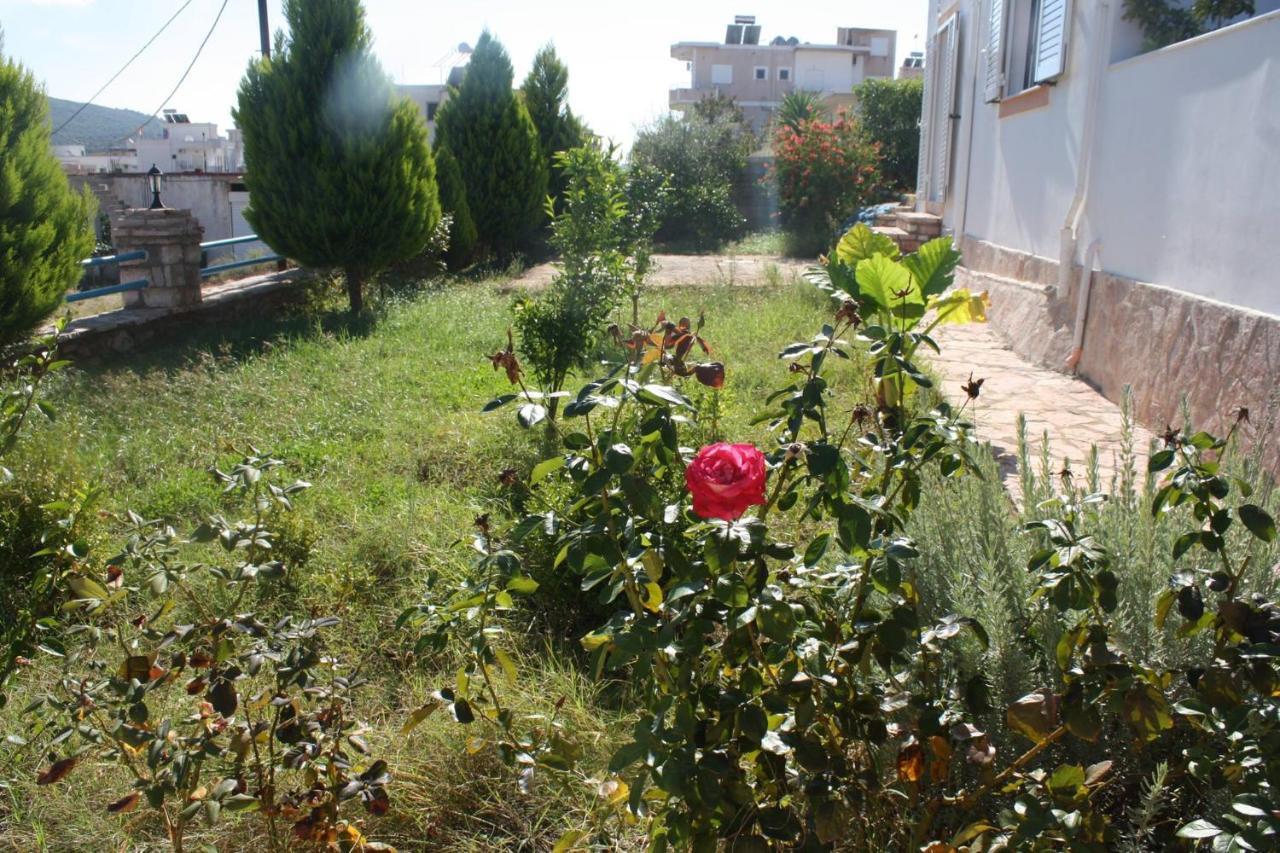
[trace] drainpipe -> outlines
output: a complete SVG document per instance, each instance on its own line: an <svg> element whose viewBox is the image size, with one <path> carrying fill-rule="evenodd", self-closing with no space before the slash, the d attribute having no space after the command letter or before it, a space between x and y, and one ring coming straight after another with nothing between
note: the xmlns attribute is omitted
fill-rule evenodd
<svg viewBox="0 0 1280 853"><path fill-rule="evenodd" d="M1070 284L1070 277L1078 246L1080 225L1086 211L1091 173L1092 155L1096 137L1097 108L1102 80L1107 68L1113 24L1110 1L1102 0L1095 8L1102 25L1094 44L1091 74L1088 85L1082 131L1080 160L1078 166L1075 193L1060 233L1058 297L1065 298ZM1073 371L1080 360L1091 280L1091 261L1085 263L1080 281L1081 289L1073 336L1074 347L1067 363L1068 370ZM1097 255L1098 240L1089 249L1091 257Z"/></svg>
<svg viewBox="0 0 1280 853"><path fill-rule="evenodd" d="M979 98L979 71L982 54L980 50L980 27L977 22L982 19L983 3L978 3L975 10L974 25L970 27L971 33L971 48L968 53L973 57L973 81L967 119L964 160L965 176L963 187L963 194L954 236L956 247L962 250L967 226L967 214L972 162L972 147L975 117L978 110ZM957 155L957 165L961 162Z"/></svg>
<svg viewBox="0 0 1280 853"><path fill-rule="evenodd" d="M1083 343L1091 289L1093 268L1101 247L1101 240L1095 238L1090 244L1087 250L1078 283L1078 294L1074 326L1072 351L1066 363L1066 368L1070 373L1075 374L1083 354Z"/></svg>

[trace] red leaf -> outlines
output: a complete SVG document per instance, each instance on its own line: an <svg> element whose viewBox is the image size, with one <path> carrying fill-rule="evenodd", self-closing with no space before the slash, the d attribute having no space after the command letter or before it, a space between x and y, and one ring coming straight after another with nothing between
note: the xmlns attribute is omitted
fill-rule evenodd
<svg viewBox="0 0 1280 853"><path fill-rule="evenodd" d="M37 785L47 785L56 783L66 776L76 765L78 758L73 756L56 761L48 768L37 776Z"/></svg>

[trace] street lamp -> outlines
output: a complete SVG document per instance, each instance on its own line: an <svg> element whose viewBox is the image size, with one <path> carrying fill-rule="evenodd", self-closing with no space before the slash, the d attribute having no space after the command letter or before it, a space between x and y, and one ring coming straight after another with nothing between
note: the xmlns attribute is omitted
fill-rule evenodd
<svg viewBox="0 0 1280 853"><path fill-rule="evenodd" d="M152 168L147 172L149 184L153 197L149 210L165 209L160 197L160 191L162 183L162 172L158 169L157 165L153 163Z"/></svg>

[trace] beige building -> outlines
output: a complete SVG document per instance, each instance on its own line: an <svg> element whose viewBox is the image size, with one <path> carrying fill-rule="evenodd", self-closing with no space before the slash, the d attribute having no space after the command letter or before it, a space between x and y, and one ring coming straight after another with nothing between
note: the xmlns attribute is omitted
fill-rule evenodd
<svg viewBox="0 0 1280 853"><path fill-rule="evenodd" d="M728 26L724 42L678 42L671 47L672 58L686 62L690 85L670 90L670 108L683 111L703 99L719 95L735 99L754 128L762 131L786 94L799 90L810 91L820 95L831 109L853 106L852 88L867 78L893 78L895 70L896 31L839 27L835 44L812 44L778 36L765 45L760 43L761 28L752 16L740 16Z"/></svg>
<svg viewBox="0 0 1280 853"><path fill-rule="evenodd" d="M448 85L422 84L401 84L396 86L397 93L413 102L426 124L428 131L428 140L434 143L435 121L437 112L440 107L448 98Z"/></svg>

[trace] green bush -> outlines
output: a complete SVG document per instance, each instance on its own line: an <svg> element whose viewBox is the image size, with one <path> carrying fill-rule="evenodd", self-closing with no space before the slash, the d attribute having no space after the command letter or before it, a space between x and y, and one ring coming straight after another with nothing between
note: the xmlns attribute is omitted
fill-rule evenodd
<svg viewBox="0 0 1280 853"><path fill-rule="evenodd" d="M234 116L244 135L247 181L252 198L243 215L261 238L276 251L310 266L343 269L352 312L363 309L363 281L395 262L415 256L425 247L440 217L433 161L422 122L411 102L396 97L391 81L372 56L372 41L360 0L285 0L284 13L290 30L269 59L253 59L241 84Z"/></svg>
<svg viewBox="0 0 1280 853"><path fill-rule="evenodd" d="M538 133L540 151L547 166L549 179L548 194L559 204L568 184L568 176L557 166L556 154L584 145L590 134L584 123L573 113L567 102L569 73L553 46L549 44L539 50L521 89L523 99Z"/></svg>
<svg viewBox="0 0 1280 853"><path fill-rule="evenodd" d="M561 211L553 217L551 243L561 258L561 268L544 294L517 303L515 321L521 354L532 370L540 394L559 393L570 370L584 366L604 333L605 322L626 294L636 296L648 267L648 233L633 218L626 204L624 173L612 150L591 144L557 154L558 166L568 179ZM554 418L559 398L551 396L547 410Z"/></svg>
<svg viewBox="0 0 1280 853"><path fill-rule="evenodd" d="M30 72L0 54L0 347L23 339L62 303L68 290L78 282L82 273L80 262L94 251L93 217L97 205L87 188L82 195L72 192L56 158L52 155L48 100Z"/></svg>
<svg viewBox="0 0 1280 853"><path fill-rule="evenodd" d="M879 147L880 160L879 170L888 188L903 192L914 192L917 178L923 89L923 79L877 79L873 78L865 81L855 88L858 124L865 138Z"/></svg>
<svg viewBox="0 0 1280 853"><path fill-rule="evenodd" d="M446 146L439 146L436 150L437 181L441 206L444 213L450 216L448 248L445 256L449 270L457 271L466 267L473 258L477 240L476 226L471 214L461 173L456 159Z"/></svg>
<svg viewBox="0 0 1280 853"><path fill-rule="evenodd" d="M548 183L547 167L542 157L537 130L523 102L512 89L513 71L509 56L501 44L486 30L481 36L470 59L463 82L437 112L436 146L448 148L457 160L477 234L478 254L504 263L535 248L540 230L546 219L544 205Z"/></svg>
<svg viewBox="0 0 1280 853"><path fill-rule="evenodd" d="M639 132L632 148L630 162L633 173L634 199L665 183L668 191L655 239L660 242L704 249L716 246L741 234L746 222L735 202L735 191L744 181L748 156L755 146L755 137L737 109L712 100L709 106L681 117L667 116Z"/></svg>

